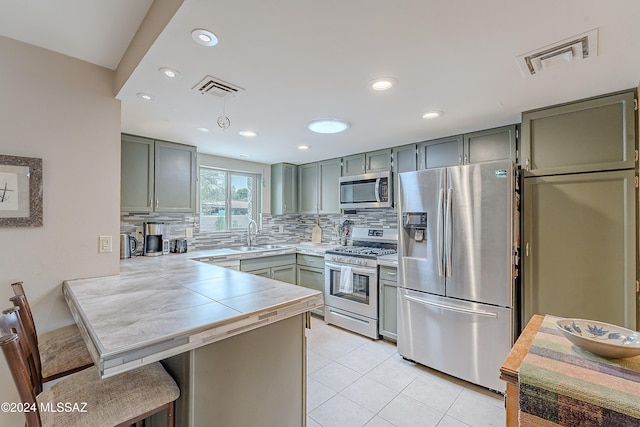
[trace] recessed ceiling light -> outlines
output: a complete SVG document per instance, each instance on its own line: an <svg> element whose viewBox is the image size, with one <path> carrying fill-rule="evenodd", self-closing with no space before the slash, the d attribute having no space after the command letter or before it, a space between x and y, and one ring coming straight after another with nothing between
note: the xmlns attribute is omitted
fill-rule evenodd
<svg viewBox="0 0 640 427"><path fill-rule="evenodd" d="M330 134L342 132L349 128L350 124L346 121L340 119L330 118L324 118L311 121L307 124L308 129L314 132L319 133L326 134Z"/></svg>
<svg viewBox="0 0 640 427"><path fill-rule="evenodd" d="M180 72L174 69L163 67L158 70L163 76L168 78L171 79L180 79L182 76Z"/></svg>
<svg viewBox="0 0 640 427"><path fill-rule="evenodd" d="M138 93L135 95L142 99L147 101L151 101L155 99L155 98L153 95L145 93Z"/></svg>
<svg viewBox="0 0 640 427"><path fill-rule="evenodd" d="M384 91L392 88L397 84L397 80L393 78L389 77L381 77L370 81L370 86L372 90L379 91Z"/></svg>
<svg viewBox="0 0 640 427"><path fill-rule="evenodd" d="M307 150L311 147L307 145L299 145L297 148L297 149L302 150Z"/></svg>
<svg viewBox="0 0 640 427"><path fill-rule="evenodd" d="M210 130L208 128L200 127L195 130L197 130L201 132L208 133Z"/></svg>
<svg viewBox="0 0 640 427"><path fill-rule="evenodd" d="M191 34L194 41L201 45L208 46L213 46L218 44L218 38L211 32L207 30L203 29L194 29Z"/></svg>
<svg viewBox="0 0 640 427"><path fill-rule="evenodd" d="M424 113L422 117L425 119L431 119L439 117L443 115L444 113L441 111L436 110L432 110L425 113Z"/></svg>
<svg viewBox="0 0 640 427"><path fill-rule="evenodd" d="M243 131L239 131L239 135L243 136L244 137L254 137L258 135L258 133L254 131L248 130L241 130Z"/></svg>

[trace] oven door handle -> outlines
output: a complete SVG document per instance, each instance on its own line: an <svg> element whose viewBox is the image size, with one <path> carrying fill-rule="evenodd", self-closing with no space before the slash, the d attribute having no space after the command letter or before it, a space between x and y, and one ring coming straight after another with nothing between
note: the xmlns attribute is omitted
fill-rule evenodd
<svg viewBox="0 0 640 427"><path fill-rule="evenodd" d="M350 264L336 264L338 263L325 262L325 268L332 270L340 271L342 266L349 267L351 268L352 272L357 274L369 276L374 276L378 273L375 268L367 269L355 267Z"/></svg>

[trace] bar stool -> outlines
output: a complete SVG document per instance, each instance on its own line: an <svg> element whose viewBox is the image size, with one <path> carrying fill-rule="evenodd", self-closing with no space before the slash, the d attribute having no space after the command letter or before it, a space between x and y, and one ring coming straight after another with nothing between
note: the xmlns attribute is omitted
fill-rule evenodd
<svg viewBox="0 0 640 427"><path fill-rule="evenodd" d="M84 369L93 365L93 361L77 326L73 324L38 335L37 334L32 312L21 282L11 284L15 296L9 299L14 305L20 307L20 316L27 335L27 339L31 346L37 348L37 352L33 349L37 371L43 383L66 376Z"/></svg>
<svg viewBox="0 0 640 427"><path fill-rule="evenodd" d="M81 426L104 427L120 427L136 425L149 416L167 410L167 427L175 427L175 403L181 392L175 382L158 361L105 379L100 378L97 369L86 369L68 376L41 393L34 392L39 380L30 360L36 355L31 353L31 346L26 342L27 338L17 310L4 310L0 323L0 346L7 362L18 391L21 404L33 410L25 411L26 427Z"/></svg>

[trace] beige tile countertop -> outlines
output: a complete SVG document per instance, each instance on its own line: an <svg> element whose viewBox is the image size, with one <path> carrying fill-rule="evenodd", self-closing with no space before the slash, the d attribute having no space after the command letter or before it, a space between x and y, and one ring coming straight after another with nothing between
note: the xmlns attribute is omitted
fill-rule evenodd
<svg viewBox="0 0 640 427"><path fill-rule="evenodd" d="M193 349L290 317L307 312L324 304L322 293L307 288L194 261L190 258L208 255L206 250L196 252L154 257L137 257L121 261L120 275L64 281L63 293L73 315L83 334L90 352L103 378ZM209 255L229 256L234 254L214 250ZM292 254L296 248L287 248Z"/></svg>

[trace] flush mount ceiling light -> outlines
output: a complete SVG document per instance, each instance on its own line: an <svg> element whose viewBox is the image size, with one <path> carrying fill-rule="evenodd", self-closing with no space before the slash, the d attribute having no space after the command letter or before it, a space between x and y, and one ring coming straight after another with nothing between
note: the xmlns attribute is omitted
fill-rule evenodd
<svg viewBox="0 0 640 427"><path fill-rule="evenodd" d="M307 128L315 133L328 134L338 133L346 130L351 126L348 122L340 119L330 118L324 118L311 121L307 124Z"/></svg>
<svg viewBox="0 0 640 427"><path fill-rule="evenodd" d="M257 132L249 130L241 130L243 131L239 131L239 135L243 136L244 137L255 137L259 134Z"/></svg>
<svg viewBox="0 0 640 427"><path fill-rule="evenodd" d="M300 145L296 148L299 150L307 150L311 147L307 145Z"/></svg>
<svg viewBox="0 0 640 427"><path fill-rule="evenodd" d="M180 79L182 76L180 72L174 69L163 67L158 70L164 77L175 80Z"/></svg>
<svg viewBox="0 0 640 427"><path fill-rule="evenodd" d="M153 95L145 93L136 93L136 96L146 101L151 101L155 99L155 98Z"/></svg>
<svg viewBox="0 0 640 427"><path fill-rule="evenodd" d="M218 39L212 32L205 29L194 29L191 34L194 41L199 44L206 46L214 46L218 44Z"/></svg>
<svg viewBox="0 0 640 427"><path fill-rule="evenodd" d="M382 77L371 80L369 84L371 89L377 91L382 91L389 90L397 84L397 80L393 78L389 77Z"/></svg>
<svg viewBox="0 0 640 427"><path fill-rule="evenodd" d="M433 119L442 116L444 113L441 111L436 110L432 110L427 112L422 115L422 118L427 119Z"/></svg>

